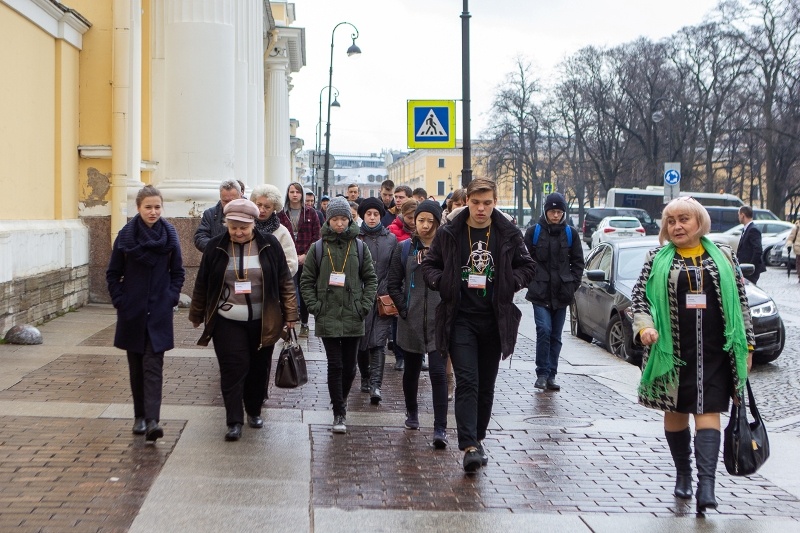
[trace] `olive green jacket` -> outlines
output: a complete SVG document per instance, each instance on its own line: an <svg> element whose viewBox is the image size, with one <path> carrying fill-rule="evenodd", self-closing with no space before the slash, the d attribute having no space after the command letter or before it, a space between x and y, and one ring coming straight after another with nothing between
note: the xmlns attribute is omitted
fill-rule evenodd
<svg viewBox="0 0 800 533"><path fill-rule="evenodd" d="M321 239L323 243L322 256L318 266L315 251L316 243L309 248L300 281L300 292L309 312L315 316L315 334L319 337L362 337L365 333L364 319L371 310L376 297L377 279L372 258L367 246L363 246L363 258L359 268L357 237L360 229L355 222L351 222L347 229L341 234L334 233L327 222L321 228ZM333 286L328 283L334 266L337 272L341 272L344 264L345 286Z"/></svg>

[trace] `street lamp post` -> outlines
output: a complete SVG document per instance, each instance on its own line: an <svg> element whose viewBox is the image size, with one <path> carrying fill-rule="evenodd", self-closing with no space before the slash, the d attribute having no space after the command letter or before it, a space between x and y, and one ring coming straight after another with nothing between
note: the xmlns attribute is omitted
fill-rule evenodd
<svg viewBox="0 0 800 533"><path fill-rule="evenodd" d="M332 90L335 92L333 101L330 105L330 107L341 107L338 101L339 91L334 87L326 86L321 89L319 99L319 117L315 132L316 133L315 156L313 183L312 187L316 196L319 197L319 191L317 191L317 176L319 168L319 161L321 145L321 134L322 112L322 93L327 89Z"/></svg>
<svg viewBox="0 0 800 533"><path fill-rule="evenodd" d="M328 93L327 118L325 138L325 147L323 185L323 194L327 196L329 183L328 177L330 165L330 160L329 156L330 150L330 122L331 104L332 106L330 89ZM331 53L329 71L329 80L328 87L332 87L333 57L334 59L334 37L336 29L342 25L348 25L352 27L354 32L351 36L352 40L352 44L347 50L348 57L361 54L361 49L354 43L359 35L358 29L351 23L347 22L340 22L332 29L331 46Z"/></svg>

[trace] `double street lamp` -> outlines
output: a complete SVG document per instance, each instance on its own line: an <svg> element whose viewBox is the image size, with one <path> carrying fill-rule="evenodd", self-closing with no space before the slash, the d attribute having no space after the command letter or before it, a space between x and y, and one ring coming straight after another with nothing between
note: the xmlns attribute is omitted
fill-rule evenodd
<svg viewBox="0 0 800 533"><path fill-rule="evenodd" d="M334 87L326 86L321 89L319 99L319 117L315 132L316 136L315 152L314 171L312 188L316 196L320 196L317 190L317 176L320 165L319 160L321 153L321 135L322 113L322 94L327 89L334 92L333 102L329 104L329 107L341 107L338 101L339 91Z"/></svg>
<svg viewBox="0 0 800 533"><path fill-rule="evenodd" d="M331 92L329 89L328 93L327 120L325 138L324 173L323 178L323 194L328 195L330 160L330 116L332 104L331 97ZM336 29L342 25L348 25L352 27L354 32L351 36L352 40L352 44L347 50L348 57L361 54L361 49L354 43L359 35L358 29L351 23L347 22L340 22L332 29L331 46L331 54L329 72L329 81L327 88L332 87L333 57L334 59L334 37Z"/></svg>

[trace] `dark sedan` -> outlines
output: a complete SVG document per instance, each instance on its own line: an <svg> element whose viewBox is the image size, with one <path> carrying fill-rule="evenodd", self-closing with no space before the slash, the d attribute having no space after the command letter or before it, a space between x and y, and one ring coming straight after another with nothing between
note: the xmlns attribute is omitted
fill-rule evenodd
<svg viewBox="0 0 800 533"><path fill-rule="evenodd" d="M570 325L572 335L587 341L596 339L605 345L609 352L632 364L641 364L642 347L633 343L631 301L632 289L642 269L647 252L658 245L658 240L651 238L602 243L591 251L587 257L583 279L570 308ZM775 303L764 291L746 281L746 289L756 341L753 363L764 364L773 361L781 354L785 340L784 326Z"/></svg>

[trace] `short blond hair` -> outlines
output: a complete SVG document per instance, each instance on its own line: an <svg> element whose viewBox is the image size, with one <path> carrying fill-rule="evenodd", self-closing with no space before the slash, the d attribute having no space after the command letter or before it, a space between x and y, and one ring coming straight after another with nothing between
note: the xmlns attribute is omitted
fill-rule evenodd
<svg viewBox="0 0 800 533"><path fill-rule="evenodd" d="M664 208L662 212L661 227L659 234L659 241L662 245L669 241L667 218L683 214L688 214L694 216L698 222L699 226L698 236L704 236L710 232L711 224L710 216L705 207L696 200L688 196L679 196L668 203Z"/></svg>

